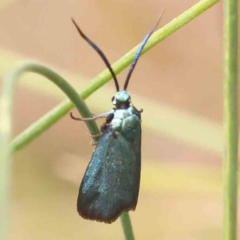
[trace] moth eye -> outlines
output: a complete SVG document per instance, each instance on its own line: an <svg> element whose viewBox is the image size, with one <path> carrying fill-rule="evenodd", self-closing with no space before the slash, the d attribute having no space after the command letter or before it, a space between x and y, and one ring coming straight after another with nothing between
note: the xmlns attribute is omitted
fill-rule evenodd
<svg viewBox="0 0 240 240"><path fill-rule="evenodd" d="M114 95L111 99L112 103L114 101L115 97Z"/></svg>

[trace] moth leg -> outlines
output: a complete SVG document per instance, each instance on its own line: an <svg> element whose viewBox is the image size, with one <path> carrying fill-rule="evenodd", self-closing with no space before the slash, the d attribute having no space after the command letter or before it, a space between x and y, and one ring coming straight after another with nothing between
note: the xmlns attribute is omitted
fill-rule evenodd
<svg viewBox="0 0 240 240"><path fill-rule="evenodd" d="M91 139L90 143L92 146L97 145L98 141L95 141L93 138L98 137L102 135L102 132L98 134L92 135L92 134L88 132L87 134L93 139Z"/></svg>
<svg viewBox="0 0 240 240"><path fill-rule="evenodd" d="M70 117L74 120L81 121L83 119L79 118L74 117L72 112L70 112Z"/></svg>
<svg viewBox="0 0 240 240"><path fill-rule="evenodd" d="M92 137L98 137L102 135L102 133L91 135L93 134L87 133Z"/></svg>
<svg viewBox="0 0 240 240"><path fill-rule="evenodd" d="M133 112L136 116L137 115L140 120L141 120L141 114L143 111L143 110L141 107L139 110L134 107Z"/></svg>
<svg viewBox="0 0 240 240"><path fill-rule="evenodd" d="M103 133L107 128L112 120L114 116L114 113L113 112L109 114L106 118L106 119L105 123L102 124L100 128L101 133Z"/></svg>
<svg viewBox="0 0 240 240"><path fill-rule="evenodd" d="M109 114L113 113L112 109L111 111L98 115L95 115L91 117L87 118L77 118L73 116L72 112L70 112L70 115L72 119L79 121L86 121L95 120L99 118L107 118Z"/></svg>
<svg viewBox="0 0 240 240"><path fill-rule="evenodd" d="M97 145L98 142L96 142L92 139L90 143L91 143L92 146Z"/></svg>
<svg viewBox="0 0 240 240"><path fill-rule="evenodd" d="M107 129L108 125L106 122L104 123L100 126L100 130L102 134L106 129Z"/></svg>

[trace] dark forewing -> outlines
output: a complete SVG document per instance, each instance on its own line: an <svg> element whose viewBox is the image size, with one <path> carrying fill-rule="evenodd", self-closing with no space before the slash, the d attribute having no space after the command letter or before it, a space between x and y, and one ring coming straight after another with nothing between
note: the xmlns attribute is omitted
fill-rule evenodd
<svg viewBox="0 0 240 240"><path fill-rule="evenodd" d="M93 154L81 184L78 197L77 208L80 215L85 218L109 223L114 222L123 211L134 210L137 203L140 180L141 158L141 129L140 122L136 121L134 132L135 137L133 141L129 141L122 133L115 135L110 127L105 130Z"/></svg>

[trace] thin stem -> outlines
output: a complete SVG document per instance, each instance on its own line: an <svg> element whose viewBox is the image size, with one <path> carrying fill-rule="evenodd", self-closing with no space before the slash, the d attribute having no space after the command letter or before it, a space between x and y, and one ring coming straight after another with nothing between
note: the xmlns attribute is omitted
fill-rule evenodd
<svg viewBox="0 0 240 240"><path fill-rule="evenodd" d="M0 227L1 240L9 238L10 229L9 228L9 214L10 210L9 205L9 192L10 186L11 166L9 144L12 129L11 122L13 88L10 83L15 83L18 79L20 75L27 71L31 71L39 73L49 78L53 81L56 80L56 83L61 89L64 79L50 70L42 66L36 65L34 67L33 63L24 63L12 72L7 78L4 84L4 91L0 103L0 113L1 111L0 125L0 205L1 218ZM21 134L12 142L11 147L12 151L20 150L33 140L39 136L51 126L59 120L73 108L73 104L68 100L66 100L36 122ZM201 0L196 4L157 32L151 37L143 50L142 54L143 54L167 37L192 20L206 10L219 1L220 0ZM93 80L89 87L84 90L81 94L82 99L86 98L95 91L111 79L111 75L107 69ZM135 55L136 51L139 46L136 46L112 66L115 73L117 74L131 64ZM87 122L89 129L96 129L91 134L95 135L98 131L97 127L94 127L94 122ZM79 101L75 92L69 96L72 101ZM90 116L90 113L85 115L83 112L84 117Z"/></svg>
<svg viewBox="0 0 240 240"><path fill-rule="evenodd" d="M59 75L48 68L42 65L32 62L24 62L19 66L14 69L10 74L5 77L4 81L6 84L6 92L10 92L3 98L7 98L11 109L12 107L13 85L24 73L31 72L37 73L44 76L48 79L56 84L68 97L71 101L68 100L65 108L61 109L60 112L64 112L64 116L74 105L77 109L83 118L91 116L91 114L86 105L82 99L71 85ZM53 125L53 124L57 122L58 118L56 118L56 113L55 115L53 110L47 117L43 117L39 119L36 123L32 124L29 128L22 133L20 139L16 139L19 144L18 147L22 148L42 133L46 129ZM96 121L84 121L87 126L90 130L90 135L99 135L99 130L95 122ZM10 119L10 109L8 112L8 122ZM99 137L94 137L94 141L97 141ZM40 120L41 124L37 124ZM22 141L23 138L26 141ZM54 109L58 109L58 107Z"/></svg>
<svg viewBox="0 0 240 240"><path fill-rule="evenodd" d="M37 121L22 133L14 139L11 145L13 152L21 149L29 143L39 136L56 122L58 121L65 115L73 108L73 104L69 100L65 100L60 104L44 116ZM195 18L203 12L218 2L220 0L201 0L196 4L192 7L153 34L144 48L142 54L148 51L161 41ZM112 77L109 70L105 70L100 74L93 79L88 87L80 93L81 98L85 99L102 86L109 81ZM131 50L120 59L112 65L113 70L117 75L119 73L132 63L137 50L139 46L137 46Z"/></svg>
<svg viewBox="0 0 240 240"><path fill-rule="evenodd" d="M72 103L78 110L82 117L90 117L92 116L90 112L85 103L72 86L63 78L61 76L50 69L44 66L34 62L26 62L15 68L10 74L6 76L5 80L6 86L6 93L9 93L3 98L8 99L9 103L9 109L13 108L12 107L13 95L13 89L16 82L22 74L30 72L37 73L45 77L51 81L59 87L68 97ZM90 135L98 135L99 131L98 127L94 121L84 121L90 131ZM48 119L43 120L51 122L45 124L51 124L51 125L55 123L55 118L52 117ZM94 138L94 140L97 141L99 137ZM42 130L38 129L40 131Z"/></svg>
<svg viewBox="0 0 240 240"><path fill-rule="evenodd" d="M0 239L10 239L10 192L11 186L10 182L11 178L11 168L10 153L9 148L10 136L9 132L11 131L11 127L8 121L9 119L3 114L1 113L3 112L8 114L9 108L9 103L4 100L6 98L2 97L0 101L0 110L1 114L0 121L0 215L1 213L0 222Z"/></svg>
<svg viewBox="0 0 240 240"><path fill-rule="evenodd" d="M237 240L237 195L238 151L238 0L225 0L224 3L224 129L225 139L224 170L224 240Z"/></svg>
<svg viewBox="0 0 240 240"><path fill-rule="evenodd" d="M87 117L92 116L88 109L83 100L79 96L77 92L60 76L56 73L49 69L45 67L35 63L26 63L17 68L4 79L3 92L0 101L0 110L1 114L0 123L0 211L1 215L0 226L0 233L1 239L8 239L10 231L9 222L10 204L9 206L10 198L10 193L11 185L10 181L11 177L11 149L9 145L11 136L12 128L12 112L14 96L14 89L15 85L22 74L28 72L32 72L39 73L47 78L58 86L69 98L74 104L80 113L83 117ZM89 129L91 134L95 135L99 134L99 129L94 121L87 121L86 124ZM51 121L51 125L55 122L53 117L49 119L46 119L47 122ZM95 136L94 140L96 141L99 139ZM26 131L24 134L28 134Z"/></svg>
<svg viewBox="0 0 240 240"><path fill-rule="evenodd" d="M121 218L122 226L125 237L126 240L134 240L134 235L131 223L130 217L128 213L123 213L121 216Z"/></svg>
<svg viewBox="0 0 240 240"><path fill-rule="evenodd" d="M30 72L38 73L44 76L58 86L69 98L78 110L82 117L88 118L92 116L84 101L81 98L75 90L69 83L56 73L44 66L40 65L36 63L31 63L27 62L19 68L15 68L15 70L6 77L4 81L3 94L1 100L0 110L3 116L0 123L1 143L1 168L0 191L0 208L1 214L5 212L7 216L9 212L9 204L10 168L11 149L9 146L9 141L11 136L12 122L12 108L14 96L14 88L17 81L23 73ZM123 228L127 240L134 239L128 237L133 235L130 219L126 212L122 218ZM89 131L93 135L99 135L99 130L95 122L96 121L84 121ZM2 239L7 239L9 232L9 223L4 219L0 226L3 230L1 233ZM94 137L94 140L97 141L99 137Z"/></svg>

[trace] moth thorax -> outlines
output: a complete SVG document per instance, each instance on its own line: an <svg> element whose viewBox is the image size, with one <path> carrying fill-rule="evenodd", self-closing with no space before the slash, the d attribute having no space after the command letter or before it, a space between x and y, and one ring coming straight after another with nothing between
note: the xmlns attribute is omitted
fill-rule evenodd
<svg viewBox="0 0 240 240"><path fill-rule="evenodd" d="M115 105L117 109L125 109L129 108L131 102L131 98L129 94L125 90L121 90L119 91L118 91L112 99L113 106L114 105Z"/></svg>

